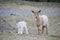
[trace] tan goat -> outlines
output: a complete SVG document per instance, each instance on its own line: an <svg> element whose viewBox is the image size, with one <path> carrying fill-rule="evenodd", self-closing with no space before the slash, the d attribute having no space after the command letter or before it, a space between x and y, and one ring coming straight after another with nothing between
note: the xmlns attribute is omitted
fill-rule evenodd
<svg viewBox="0 0 60 40"><path fill-rule="evenodd" d="M48 28L47 28L49 24L48 19L49 18L45 15L42 15L38 14L42 11L40 10L37 12L32 11L36 19L36 23L38 30L38 36L40 33L40 31L42 31L42 35L44 31L44 28L46 28L46 34L48 34ZM43 30L41 30L41 29L42 29Z"/></svg>

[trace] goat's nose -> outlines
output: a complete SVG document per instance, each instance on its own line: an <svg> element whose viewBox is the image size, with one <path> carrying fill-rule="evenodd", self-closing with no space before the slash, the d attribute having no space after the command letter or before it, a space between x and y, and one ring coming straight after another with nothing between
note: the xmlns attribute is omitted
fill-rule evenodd
<svg viewBox="0 0 60 40"><path fill-rule="evenodd" d="M36 16L36 18L37 18L37 17Z"/></svg>

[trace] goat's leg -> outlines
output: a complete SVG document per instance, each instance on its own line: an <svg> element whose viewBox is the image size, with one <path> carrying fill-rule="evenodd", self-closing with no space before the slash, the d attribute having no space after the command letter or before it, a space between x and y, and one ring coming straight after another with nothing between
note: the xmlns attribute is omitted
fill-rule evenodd
<svg viewBox="0 0 60 40"><path fill-rule="evenodd" d="M42 35L44 31L44 26L42 26Z"/></svg>
<svg viewBox="0 0 60 40"><path fill-rule="evenodd" d="M39 36L41 30L40 28L40 25L37 25L38 33Z"/></svg>
<svg viewBox="0 0 60 40"><path fill-rule="evenodd" d="M20 33L21 35L23 32L23 26L21 26Z"/></svg>
<svg viewBox="0 0 60 40"><path fill-rule="evenodd" d="M39 31L39 27L38 30L38 36L40 32Z"/></svg>
<svg viewBox="0 0 60 40"><path fill-rule="evenodd" d="M46 25L46 34L48 34L48 29Z"/></svg>
<svg viewBox="0 0 60 40"><path fill-rule="evenodd" d="M38 27L38 36L40 33L41 29Z"/></svg>
<svg viewBox="0 0 60 40"><path fill-rule="evenodd" d="M27 26L25 26L26 32L26 34L29 34Z"/></svg>

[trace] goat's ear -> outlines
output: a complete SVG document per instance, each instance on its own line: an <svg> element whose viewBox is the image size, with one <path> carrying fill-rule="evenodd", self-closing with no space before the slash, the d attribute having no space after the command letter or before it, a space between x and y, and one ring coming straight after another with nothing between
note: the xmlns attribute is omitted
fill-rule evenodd
<svg viewBox="0 0 60 40"><path fill-rule="evenodd" d="M34 13L34 11L31 12Z"/></svg>
<svg viewBox="0 0 60 40"><path fill-rule="evenodd" d="M41 11L42 10L37 11L40 13Z"/></svg>

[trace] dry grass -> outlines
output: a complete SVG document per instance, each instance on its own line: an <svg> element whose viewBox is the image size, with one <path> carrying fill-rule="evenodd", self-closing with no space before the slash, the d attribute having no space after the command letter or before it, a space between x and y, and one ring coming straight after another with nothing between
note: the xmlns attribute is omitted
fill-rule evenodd
<svg viewBox="0 0 60 40"><path fill-rule="evenodd" d="M22 35L15 33L0 33L0 40L60 40L60 24L57 23L60 23L60 16L58 15L48 15L49 19L49 22L50 26L48 28L49 34L47 35L37 35L37 28L35 22L34 18L35 20L34 16L22 15L18 15L14 16L9 16L1 17L7 21L7 23L9 23L12 27L17 28L16 24L15 23L16 20L21 20L19 21L24 20L28 23L27 24L29 30L29 34L28 35L24 34ZM14 4L8 4L10 3L6 4L0 4L0 8L6 8L14 10L16 9L27 10L36 10L34 9L39 10L39 9L44 10L50 10L55 9L53 10L57 9L55 10L60 10L60 8L55 8L47 6L43 6L35 7L34 4L32 8L32 6L22 5L17 5L13 3ZM57 25L54 24L59 24ZM38 4L39 4L39 3L38 2Z"/></svg>
<svg viewBox="0 0 60 40"><path fill-rule="evenodd" d="M48 32L49 30L49 35L37 35L37 30L34 18L33 16L27 16L29 17L21 15L16 16L18 15L14 16L10 16L6 17L8 16L2 17L11 25L13 25L11 26L17 28L17 26L15 24L16 19L22 21L20 20L25 20L27 23L27 25L29 29L29 34L28 35L24 34L22 35L15 33L0 33L0 39L3 40L60 40L60 24L53 26L55 24L60 23L60 16L56 15L51 16L51 15L47 17L49 17L50 25L48 28L49 28Z"/></svg>

